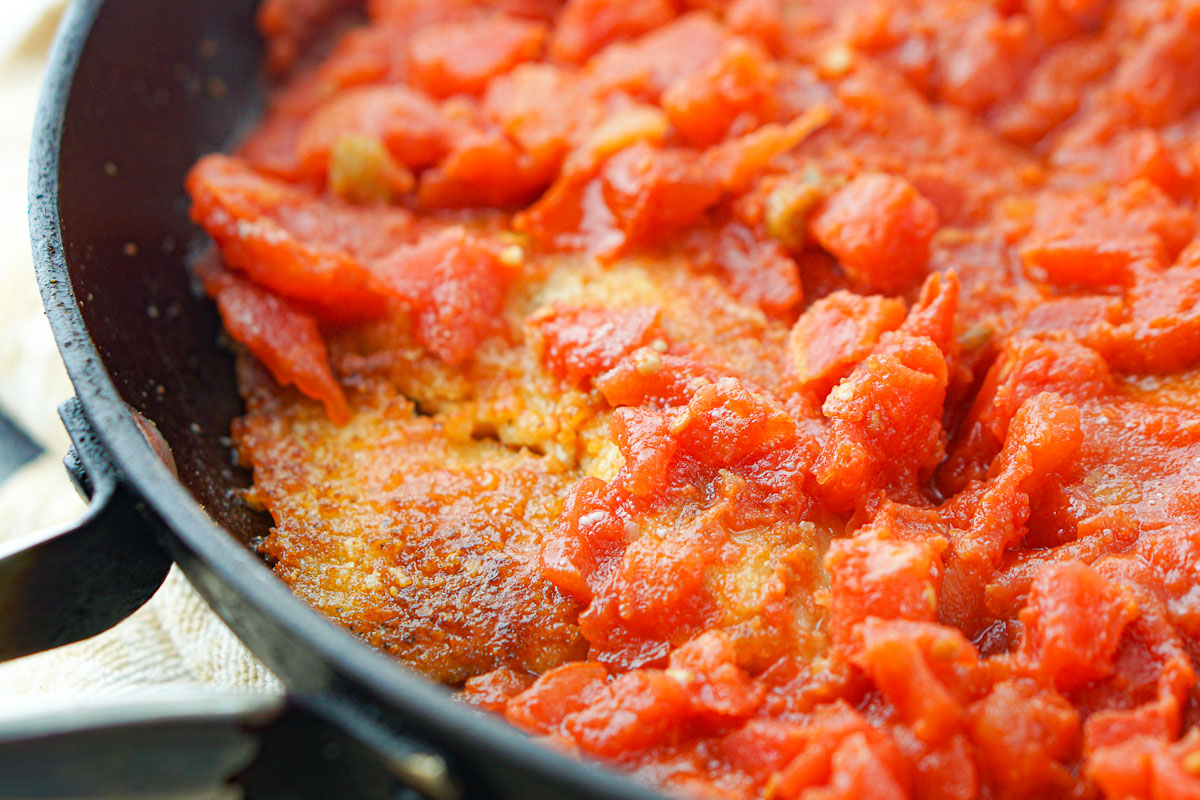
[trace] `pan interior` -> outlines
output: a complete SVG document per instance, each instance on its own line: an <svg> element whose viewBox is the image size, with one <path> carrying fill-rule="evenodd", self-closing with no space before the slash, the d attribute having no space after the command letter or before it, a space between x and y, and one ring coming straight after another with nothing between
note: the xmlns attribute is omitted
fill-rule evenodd
<svg viewBox="0 0 1200 800"><path fill-rule="evenodd" d="M206 241L188 220L183 176L199 155L224 148L256 120L263 96L260 42L254 28L255 0L196 0L186 3L146 3L135 0L108 0L96 20L80 58L63 121L59 193L64 252L76 298L97 351L124 400L155 423L169 442L181 479L212 518L246 544L265 532L270 518L249 510L237 495L250 476L234 465L227 435L231 419L241 412L230 353L219 344L220 323L210 303L193 289L185 264Z"/></svg>

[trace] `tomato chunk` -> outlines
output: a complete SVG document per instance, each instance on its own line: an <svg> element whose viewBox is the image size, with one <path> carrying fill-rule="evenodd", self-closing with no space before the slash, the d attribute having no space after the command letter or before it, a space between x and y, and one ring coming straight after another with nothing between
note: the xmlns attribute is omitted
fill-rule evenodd
<svg viewBox="0 0 1200 800"><path fill-rule="evenodd" d="M593 378L615 366L619 360L637 348L648 343L656 332L659 313L654 307L640 307L625 309L612 309L581 307L559 307L540 312L526 321L527 328L541 340L542 359L553 372L573 383L579 383L588 378Z"/></svg>
<svg viewBox="0 0 1200 800"><path fill-rule="evenodd" d="M316 320L282 297L229 273L210 275L206 282L208 292L213 295L226 328L233 338L245 345L268 369L277 382L284 385L294 385L304 394L322 403L331 420L342 425L351 419L351 411L341 387L332 374L326 347Z"/></svg>
<svg viewBox="0 0 1200 800"><path fill-rule="evenodd" d="M668 0L650 0L634 3L623 0L569 0L558 18L550 52L555 59L572 63L581 63L608 44L618 40L638 36L670 21L676 14L674 4Z"/></svg>
<svg viewBox="0 0 1200 800"><path fill-rule="evenodd" d="M816 465L816 477L827 493L827 502L845 508L862 501L863 491L889 491L898 496L911 496L918 473L936 466L944 453L944 433L940 422L948 377L944 356L928 338L899 335L864 361L829 393L822 409L831 422L829 440Z"/></svg>
<svg viewBox="0 0 1200 800"><path fill-rule="evenodd" d="M510 721L529 732L548 733L554 731L567 717L584 709L593 701L604 694L608 676L604 667L595 663L582 662L562 665L546 672L529 688L507 704L506 714Z"/></svg>
<svg viewBox="0 0 1200 800"><path fill-rule="evenodd" d="M307 175L316 178L323 178L327 169L331 153L341 139L349 135L363 135L378 139L398 162L411 168L420 168L433 165L449 151L449 127L437 106L426 97L403 86L355 88L339 94L316 110L300 132L297 145L301 166Z"/></svg>
<svg viewBox="0 0 1200 800"><path fill-rule="evenodd" d="M385 309L385 294L368 268L339 241L357 233L352 226L339 226L336 218L315 222L313 211L320 209L338 213L315 197L288 184L259 175L233 158L213 155L200 159L189 174L187 187L193 202L191 215L215 241L227 265L246 274L253 281L289 297L306 302L336 318L377 315ZM386 232L374 229L378 217L374 216L365 234L372 236ZM372 246L364 239L355 239L359 245Z"/></svg>
<svg viewBox="0 0 1200 800"><path fill-rule="evenodd" d="M1071 783L1069 763L1080 742L1080 721L1078 712L1058 692L1040 687L1033 680L1012 680L999 683L974 706L970 737L980 753L980 764L986 780L1012 797L1027 796L1036 792L1060 790Z"/></svg>
<svg viewBox="0 0 1200 800"><path fill-rule="evenodd" d="M555 160L542 161L535 155L523 151L502 132L494 128L473 129L459 137L451 151L437 167L422 173L418 193L420 204L433 209L478 206L497 206L506 207L526 202L534 197L552 181L557 168Z"/></svg>
<svg viewBox="0 0 1200 800"><path fill-rule="evenodd" d="M874 290L889 291L899 290L919 278L928 259L931 240L938 227L937 210L905 180L896 176L874 173L858 176L833 194L811 221L811 233L820 244L837 258L849 275Z"/></svg>
<svg viewBox="0 0 1200 800"><path fill-rule="evenodd" d="M664 415L648 410L636 408L618 408L614 412L610 426L615 440L625 460L620 476L624 486L637 495L647 495L664 484L668 477L667 472L677 448L677 442L671 434L669 423Z"/></svg>
<svg viewBox="0 0 1200 800"><path fill-rule="evenodd" d="M671 736L679 719L690 712L689 694L679 682L659 671L635 671L623 675L611 684L609 695L571 716L565 724L575 741L587 752L614 759L665 741Z"/></svg>
<svg viewBox="0 0 1200 800"><path fill-rule="evenodd" d="M855 649L861 640L861 626L868 618L905 619L932 622L936 614L941 565L937 550L927 543L873 539L861 535L832 542L824 562L831 575L831 601L830 626L833 639Z"/></svg>
<svg viewBox="0 0 1200 800"><path fill-rule="evenodd" d="M868 355L884 333L899 327L904 320L905 308L902 301L878 296L865 297L840 290L819 300L806 309L792 329L789 342L794 364L800 380L824 395L860 361Z"/></svg>
<svg viewBox="0 0 1200 800"><path fill-rule="evenodd" d="M417 338L447 364L459 364L469 358L480 341L495 328L496 317L510 274L500 262L495 249L461 229L452 227L422 239L415 244L400 248L377 265L375 272L379 281L395 294L413 305Z"/></svg>
<svg viewBox="0 0 1200 800"><path fill-rule="evenodd" d="M777 76L765 54L757 48L738 42L727 47L715 61L705 68L676 82L664 92L661 102L677 132L688 143L701 146L720 142L733 127L742 133L773 120L779 112L773 89Z"/></svg>
<svg viewBox="0 0 1200 800"><path fill-rule="evenodd" d="M457 94L480 94L491 78L507 71L520 63L536 59L541 52L547 33L546 24L498 14L467 21L432 25L422 29L414 36L410 44L410 67L414 84L436 98Z"/></svg>
<svg viewBox="0 0 1200 800"><path fill-rule="evenodd" d="M470 705L497 713L503 713L513 698L519 695L531 685L533 677L508 667L503 667L491 672L469 678L465 683L463 690L457 695L458 699Z"/></svg>
<svg viewBox="0 0 1200 800"><path fill-rule="evenodd" d="M624 247L655 241L692 222L721 197L722 189L694 158L683 152L668 150L657 150L644 143L637 143L617 153L605 166L602 173L603 198L621 235Z"/></svg>
<svg viewBox="0 0 1200 800"><path fill-rule="evenodd" d="M1111 671L1122 631L1138 615L1137 602L1106 581L1091 567L1075 562L1045 565L1035 578L1028 606L1020 617L1027 633L1022 645L1022 654L1037 660L1040 670L1061 689L1070 689L1105 676Z"/></svg>

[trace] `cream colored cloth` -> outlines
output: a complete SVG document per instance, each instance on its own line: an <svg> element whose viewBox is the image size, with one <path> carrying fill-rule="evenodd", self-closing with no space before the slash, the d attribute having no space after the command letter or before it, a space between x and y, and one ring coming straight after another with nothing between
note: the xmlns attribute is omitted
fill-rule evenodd
<svg viewBox="0 0 1200 800"><path fill-rule="evenodd" d="M82 513L83 506L68 481L60 461L69 443L56 414L56 406L73 393L46 322L33 275L26 218L26 167L28 144L42 68L57 12L50 2L38 18L30 16L31 27L0 56L0 110L6 122L0 126L0 404L47 452L0 486L0 541L68 522ZM112 630L90 640L0 665L0 712L15 705L36 707L39 701L57 705L70 698L88 698L140 690L195 692L234 689L279 691L279 684L207 607L177 570L173 570L163 587L146 606Z"/></svg>

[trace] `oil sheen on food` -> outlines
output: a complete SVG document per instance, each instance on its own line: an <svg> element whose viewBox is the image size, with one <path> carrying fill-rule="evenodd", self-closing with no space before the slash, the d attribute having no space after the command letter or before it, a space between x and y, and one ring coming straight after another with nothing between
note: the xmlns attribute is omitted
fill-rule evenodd
<svg viewBox="0 0 1200 800"><path fill-rule="evenodd" d="M188 176L193 216L217 246L196 270L237 345L246 411L232 433L255 482L246 499L276 521L260 550L295 593L343 627L552 747L608 762L672 793L729 798L1200 798L1200 393L1200 3L1193 0L543 0L267 0L259 15L278 89L263 120L234 154L204 156Z"/></svg>

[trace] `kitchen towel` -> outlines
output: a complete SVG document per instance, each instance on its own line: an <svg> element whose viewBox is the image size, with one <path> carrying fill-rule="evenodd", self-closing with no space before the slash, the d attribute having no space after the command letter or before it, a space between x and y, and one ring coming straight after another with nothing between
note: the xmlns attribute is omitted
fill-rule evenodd
<svg viewBox="0 0 1200 800"><path fill-rule="evenodd" d="M60 462L69 442L57 417L56 407L72 393L42 309L33 273L26 216L26 178L29 138L43 65L62 3L30 0L23 4L38 12L23 15L28 25L20 29L8 26L0 44L0 110L7 124L0 126L0 406L45 452L0 484L0 542L72 521L84 508L69 482ZM179 572L173 569L164 585L148 604L112 630L86 641L0 665L0 712L73 702L149 690L185 693L237 690L279 691L279 683L246 649L202 601Z"/></svg>

